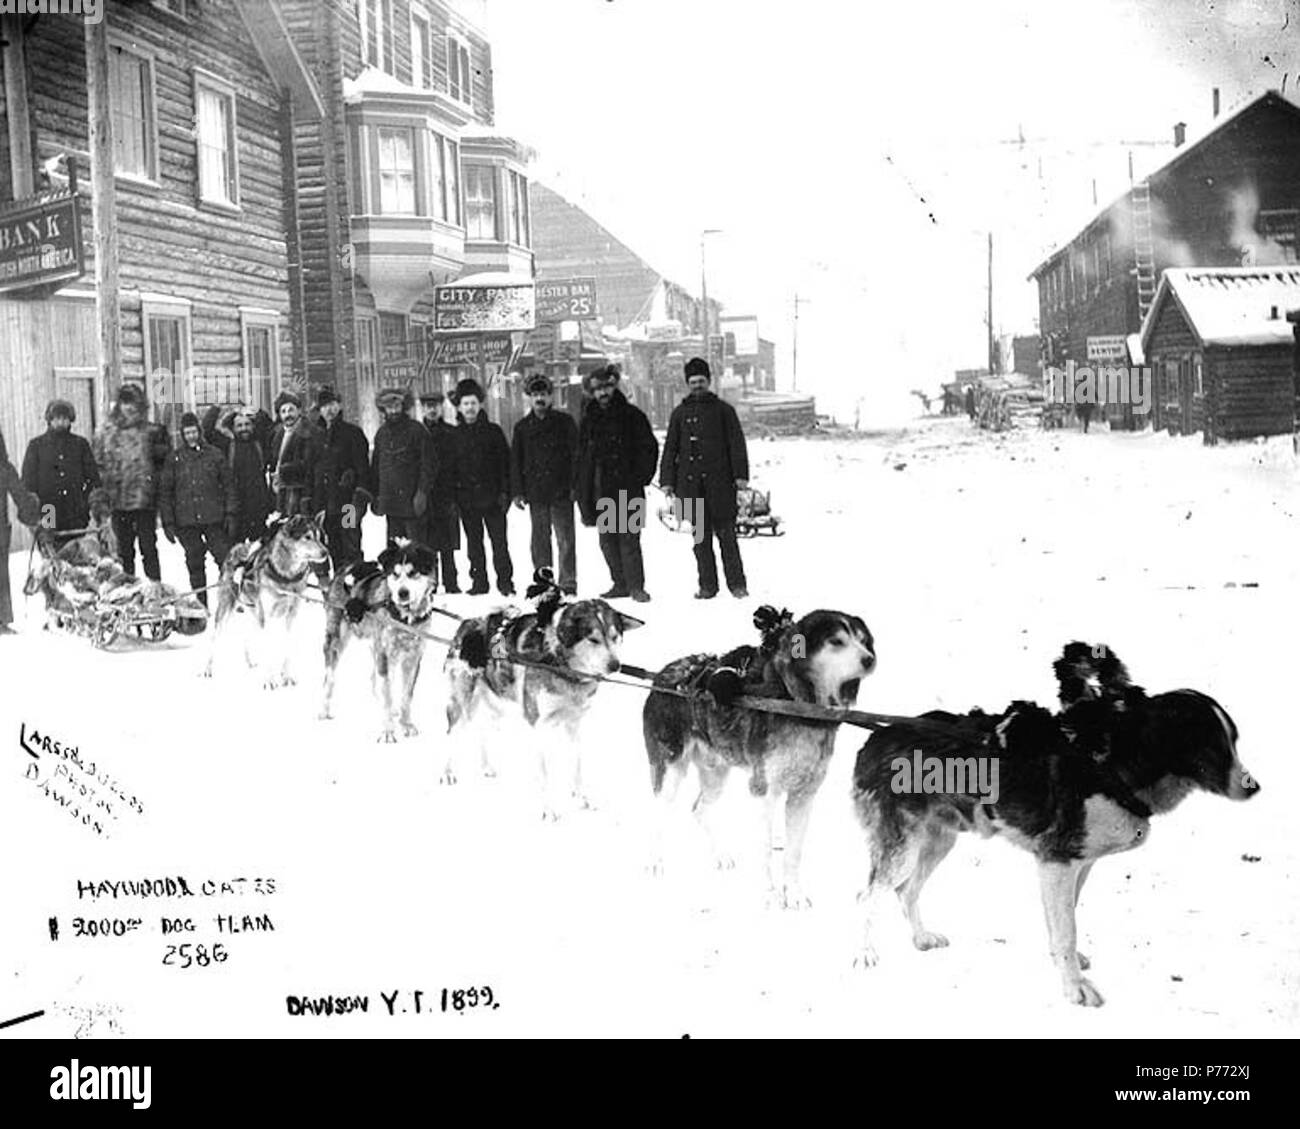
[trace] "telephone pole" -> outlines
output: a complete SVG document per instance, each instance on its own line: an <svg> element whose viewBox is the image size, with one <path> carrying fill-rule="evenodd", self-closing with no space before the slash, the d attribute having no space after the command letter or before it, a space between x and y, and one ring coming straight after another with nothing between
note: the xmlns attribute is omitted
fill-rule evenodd
<svg viewBox="0 0 1300 1129"><path fill-rule="evenodd" d="M801 304L806 305L810 300L801 298L796 292L793 301L792 366L792 390L797 390L798 330L799 308Z"/></svg>

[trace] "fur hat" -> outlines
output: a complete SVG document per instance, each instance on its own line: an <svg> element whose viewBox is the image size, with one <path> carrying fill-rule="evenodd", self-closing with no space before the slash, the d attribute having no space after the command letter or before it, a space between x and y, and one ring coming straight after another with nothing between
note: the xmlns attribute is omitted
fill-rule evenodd
<svg viewBox="0 0 1300 1129"><path fill-rule="evenodd" d="M524 392L530 395L540 392L553 392L553 383L549 377L540 373L534 373L527 378L524 384Z"/></svg>
<svg viewBox="0 0 1300 1129"><path fill-rule="evenodd" d="M446 398L444 393L438 389L421 394L419 398L420 404L427 407L440 407L444 402Z"/></svg>
<svg viewBox="0 0 1300 1129"><path fill-rule="evenodd" d="M76 414L74 406L68 400L56 398L50 401L45 412L45 420L48 425L55 417L62 417L67 419L71 422L75 422Z"/></svg>
<svg viewBox="0 0 1300 1129"><path fill-rule="evenodd" d="M458 405L463 397L472 396L481 401L486 400L486 394L482 386L476 381L472 379L463 379L457 384L452 397L453 403Z"/></svg>
<svg viewBox="0 0 1300 1129"><path fill-rule="evenodd" d="M340 402L340 398L335 390L330 387L326 386L318 389L316 395L315 402L318 409L329 403L335 403Z"/></svg>
<svg viewBox="0 0 1300 1129"><path fill-rule="evenodd" d="M388 388L376 393L375 404L380 412L389 412L393 411L408 412L414 405L414 396L409 388Z"/></svg>
<svg viewBox="0 0 1300 1129"><path fill-rule="evenodd" d="M201 432L202 430L198 417L192 412L187 411L180 416L179 426L179 430L182 434L186 428L192 427Z"/></svg>
<svg viewBox="0 0 1300 1129"><path fill-rule="evenodd" d="M303 405L301 397L295 393L286 389L281 391L276 397L273 405L275 414L278 416L280 410L283 405L287 403L292 403L301 411Z"/></svg>
<svg viewBox="0 0 1300 1129"><path fill-rule="evenodd" d="M693 357L685 363L684 370L684 377L688 379L694 376L703 376L711 380L711 371L708 362L702 358L698 357Z"/></svg>
<svg viewBox="0 0 1300 1129"><path fill-rule="evenodd" d="M602 384L608 380L618 384L621 378L621 372L618 366L613 364L608 364L599 367L587 374L583 379L584 388L588 393L592 392L597 384Z"/></svg>
<svg viewBox="0 0 1300 1129"><path fill-rule="evenodd" d="M118 393L117 402L119 406L133 405L143 410L146 406L146 399L143 391L138 385L126 384L121 387Z"/></svg>

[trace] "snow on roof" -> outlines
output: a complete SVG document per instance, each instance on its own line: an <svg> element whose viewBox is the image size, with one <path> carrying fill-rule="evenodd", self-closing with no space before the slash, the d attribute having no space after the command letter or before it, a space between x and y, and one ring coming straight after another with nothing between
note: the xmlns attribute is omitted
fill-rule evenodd
<svg viewBox="0 0 1300 1129"><path fill-rule="evenodd" d="M534 278L529 275L513 273L504 271L480 271L453 280L445 285L461 287L470 286L491 286L495 287L516 286L534 286L535 282Z"/></svg>
<svg viewBox="0 0 1300 1129"><path fill-rule="evenodd" d="M343 95L345 103L358 102L364 95L386 93L408 95L418 93L412 86L373 66L367 66L354 78L345 78L343 82Z"/></svg>
<svg viewBox="0 0 1300 1129"><path fill-rule="evenodd" d="M1170 268L1164 272L1155 299L1142 327L1141 342L1144 353L1150 350L1150 340L1159 311L1168 300L1174 300L1202 345L1251 346L1287 344L1293 340L1292 326L1286 319L1287 311L1300 306L1300 265L1290 264L1281 266L1220 268Z"/></svg>

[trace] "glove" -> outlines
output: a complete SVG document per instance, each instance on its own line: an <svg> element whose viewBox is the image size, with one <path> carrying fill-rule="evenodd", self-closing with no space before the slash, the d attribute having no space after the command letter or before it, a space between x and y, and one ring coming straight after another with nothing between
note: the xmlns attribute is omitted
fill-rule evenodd
<svg viewBox="0 0 1300 1129"><path fill-rule="evenodd" d="M526 506L526 500L522 495L514 497L514 504L518 509L523 510Z"/></svg>
<svg viewBox="0 0 1300 1129"><path fill-rule="evenodd" d="M176 535L174 527L168 524L164 524L163 529L164 536L169 543L176 544Z"/></svg>
<svg viewBox="0 0 1300 1129"><path fill-rule="evenodd" d="M343 472L340 477L339 484L340 490L345 493L349 493L355 489L356 485L356 472L350 469Z"/></svg>
<svg viewBox="0 0 1300 1129"><path fill-rule="evenodd" d="M413 513L417 517L422 517L425 513L427 509L427 494L423 491L417 491L414 496L412 502Z"/></svg>
<svg viewBox="0 0 1300 1129"><path fill-rule="evenodd" d="M225 532L229 538L234 539L237 533L238 527L238 519L233 514L225 519Z"/></svg>
<svg viewBox="0 0 1300 1129"><path fill-rule="evenodd" d="M746 479L737 478L735 481L735 485L737 489L746 489L748 486L748 480Z"/></svg>

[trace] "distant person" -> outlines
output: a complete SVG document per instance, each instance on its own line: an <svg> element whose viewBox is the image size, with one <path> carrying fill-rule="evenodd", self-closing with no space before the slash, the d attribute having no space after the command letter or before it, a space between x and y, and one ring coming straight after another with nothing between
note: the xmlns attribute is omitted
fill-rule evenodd
<svg viewBox="0 0 1300 1129"><path fill-rule="evenodd" d="M233 526L235 504L227 459L218 448L204 440L199 418L190 411L181 416L179 442L163 466L159 491L159 509L164 535L170 543L179 540L184 551L190 586L202 604L207 607L205 560L210 553L219 571L231 546L227 530Z"/></svg>
<svg viewBox="0 0 1300 1129"><path fill-rule="evenodd" d="M3 432L0 432L0 636L12 635L13 609L9 576L9 557L12 533L9 515L9 498L14 500L19 522L34 528L41 521L41 503L38 496L23 486L22 477L9 461Z"/></svg>
<svg viewBox="0 0 1300 1129"><path fill-rule="evenodd" d="M616 364L598 368L585 379L592 398L583 408L578 440L577 499L583 525L599 529L599 544L611 575L612 587L602 595L607 599L630 597L639 603L651 600L645 588L644 565L640 541L645 512L645 488L654 477L659 447L647 417L618 390L621 374Z"/></svg>
<svg viewBox="0 0 1300 1129"><path fill-rule="evenodd" d="M361 525L365 503L363 495L370 490L370 449L368 440L361 428L343 419L341 401L333 388L323 387L318 390L316 398L326 469L322 477L326 493L319 506L325 513L325 529L331 555L336 571L362 556Z"/></svg>
<svg viewBox="0 0 1300 1129"><path fill-rule="evenodd" d="M972 421L975 419L977 410L974 386L972 385L966 387L965 394L965 407L968 415Z"/></svg>
<svg viewBox="0 0 1300 1129"><path fill-rule="evenodd" d="M318 430L304 417L302 400L294 393L284 389L276 398L274 406L279 423L274 426L266 452L271 485L277 511L284 516L315 513L319 506L318 492L322 446Z"/></svg>
<svg viewBox="0 0 1300 1129"><path fill-rule="evenodd" d="M157 489L162 467L171 449L166 428L147 422L147 403L143 390L134 385L123 385L108 420L95 436L93 447L96 464L112 510L112 527L118 543L122 568L128 575L135 576L135 551L137 543L145 576L152 581L161 581L157 545Z"/></svg>
<svg viewBox="0 0 1300 1129"><path fill-rule="evenodd" d="M431 436L437 463L424 520L423 543L438 555L440 582L445 593L454 594L460 592L455 552L460 546L459 518L455 498L455 426L446 419L445 396L440 390L420 397L424 426Z"/></svg>
<svg viewBox="0 0 1300 1129"><path fill-rule="evenodd" d="M485 531L491 543L498 590L504 596L514 595L513 570L507 539L507 517L510 498L510 449L502 429L489 420L484 409L485 391L475 380L467 379L458 383L453 397L462 423L454 429L454 458L457 506L465 534L471 573L470 595L482 595L489 591L484 542Z"/></svg>
<svg viewBox="0 0 1300 1129"><path fill-rule="evenodd" d="M1095 405L1090 402L1083 402L1076 405L1076 414L1082 424L1083 432L1087 435L1091 420L1095 412Z"/></svg>
<svg viewBox="0 0 1300 1129"><path fill-rule="evenodd" d="M710 391L711 373L706 361L696 356L685 363L684 374L690 392L670 417L659 475L660 485L670 500L676 497L694 503L695 552L699 585L696 599L710 599L718 594L718 579L712 539L717 538L728 588L737 599L749 596L736 533L737 490L747 487L749 472L746 442L735 409Z"/></svg>
<svg viewBox="0 0 1300 1129"><path fill-rule="evenodd" d="M554 410L554 392L550 379L540 374L533 374L524 385L532 405L530 412L514 428L511 443L512 490L517 508L528 507L531 524L531 557L534 570L553 566L552 537L553 532L559 557L558 584L562 591L573 596L577 591L573 488L578 435L576 423L568 412Z"/></svg>
<svg viewBox="0 0 1300 1129"><path fill-rule="evenodd" d="M47 432L32 439L24 457L22 471L23 487L40 498L43 516L53 515L55 531L86 529L90 522L89 496L100 480L90 443L70 430L77 416L73 405L65 399L50 400L45 413Z"/></svg>

